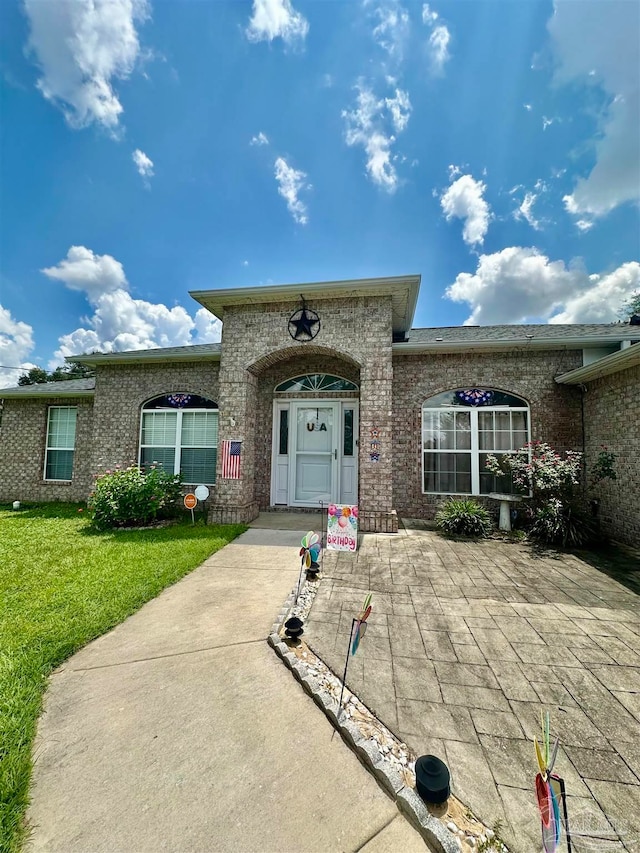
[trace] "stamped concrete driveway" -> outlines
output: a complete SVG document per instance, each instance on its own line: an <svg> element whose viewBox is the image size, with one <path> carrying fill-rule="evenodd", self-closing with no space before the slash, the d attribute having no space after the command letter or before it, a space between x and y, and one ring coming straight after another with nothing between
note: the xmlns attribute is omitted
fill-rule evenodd
<svg viewBox="0 0 640 853"><path fill-rule="evenodd" d="M300 532L250 530L112 631L73 656L51 679L36 745L31 808L27 815L34 832L28 849L52 853L131 853L236 851L240 853L358 851L365 853L423 852L425 844L333 730L328 721L265 643L269 630L298 575Z"/></svg>
<svg viewBox="0 0 640 853"><path fill-rule="evenodd" d="M537 767L531 738L539 731L540 709L550 710L552 731L562 742L555 770L566 779L570 823L575 831L599 837L574 837L575 852L640 851L640 597L588 563L572 555L538 556L526 546L493 540L471 544L448 541L434 532L407 529L397 536L364 535L358 555L326 552L325 571L306 629L308 643L336 671L341 673L352 619L362 602L364 590L373 590L373 611L368 632L349 668L349 687L418 754L436 753L450 764L454 792L486 822L502 821L502 836L520 853L541 850L539 822L534 797L534 777Z"/></svg>

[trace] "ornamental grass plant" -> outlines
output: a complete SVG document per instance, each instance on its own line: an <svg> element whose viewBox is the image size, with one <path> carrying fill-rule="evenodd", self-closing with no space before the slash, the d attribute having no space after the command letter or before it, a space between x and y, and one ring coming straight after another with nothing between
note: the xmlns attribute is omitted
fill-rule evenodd
<svg viewBox="0 0 640 853"><path fill-rule="evenodd" d="M435 518L437 526L447 534L480 538L489 536L492 530L492 523L490 515L486 508L473 499L462 499L450 498L438 511Z"/></svg>

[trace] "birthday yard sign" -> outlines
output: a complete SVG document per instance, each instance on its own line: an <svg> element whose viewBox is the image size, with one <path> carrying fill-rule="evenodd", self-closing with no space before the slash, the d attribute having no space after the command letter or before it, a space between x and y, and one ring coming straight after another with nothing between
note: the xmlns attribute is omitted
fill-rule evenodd
<svg viewBox="0 0 640 853"><path fill-rule="evenodd" d="M328 508L328 517L326 546L327 550L351 551L355 552L357 548L358 506L353 505L340 505L330 504Z"/></svg>

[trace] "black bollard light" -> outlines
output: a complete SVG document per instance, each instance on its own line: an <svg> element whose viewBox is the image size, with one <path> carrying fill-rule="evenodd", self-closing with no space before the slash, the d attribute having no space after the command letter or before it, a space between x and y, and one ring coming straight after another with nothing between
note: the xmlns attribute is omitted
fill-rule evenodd
<svg viewBox="0 0 640 853"><path fill-rule="evenodd" d="M303 633L303 621L297 617L290 617L284 624L286 637L293 640L299 639Z"/></svg>
<svg viewBox="0 0 640 853"><path fill-rule="evenodd" d="M424 755L417 759L415 765L416 789L419 795L425 803L434 804L444 803L450 795L450 774L445 762L433 755Z"/></svg>

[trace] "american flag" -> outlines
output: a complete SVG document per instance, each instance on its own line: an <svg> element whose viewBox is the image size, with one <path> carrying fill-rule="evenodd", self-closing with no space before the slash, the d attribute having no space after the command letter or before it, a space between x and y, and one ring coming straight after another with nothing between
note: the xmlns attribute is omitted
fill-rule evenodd
<svg viewBox="0 0 640 853"><path fill-rule="evenodd" d="M241 447L241 442L232 440L222 440L222 453L221 460L222 464L221 473L221 478L232 479L240 479Z"/></svg>

